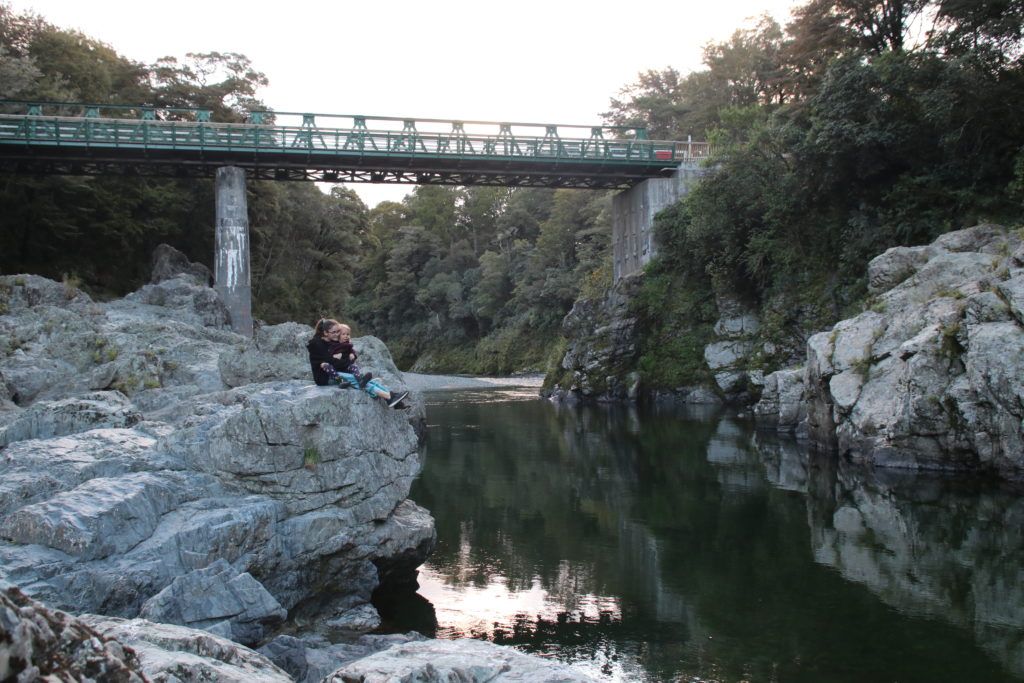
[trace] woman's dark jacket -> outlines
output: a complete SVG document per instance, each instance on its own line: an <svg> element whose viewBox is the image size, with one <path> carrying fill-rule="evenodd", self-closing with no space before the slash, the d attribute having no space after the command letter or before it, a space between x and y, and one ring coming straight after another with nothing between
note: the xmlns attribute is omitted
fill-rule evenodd
<svg viewBox="0 0 1024 683"><path fill-rule="evenodd" d="M329 384L329 374L319 367L323 363L328 363L336 370L340 372L346 372L351 362L346 358L335 358L329 353L327 342L321 338L314 337L307 342L307 348L314 381L317 385L323 386Z"/></svg>

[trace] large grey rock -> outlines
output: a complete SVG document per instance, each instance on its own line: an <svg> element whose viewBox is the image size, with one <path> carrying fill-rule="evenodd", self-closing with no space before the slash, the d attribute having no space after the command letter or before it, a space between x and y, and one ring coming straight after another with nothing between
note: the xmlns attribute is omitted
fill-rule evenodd
<svg viewBox="0 0 1024 683"><path fill-rule="evenodd" d="M413 395L410 410L394 412L362 391L313 385L304 346L313 330L298 324L264 327L253 342L222 328L219 304L201 281L203 275L170 253L151 285L121 300L99 305L69 286L30 276L0 276L0 297L7 312L0 317L0 375L4 408L0 425L0 531L0 575L55 607L135 618L146 604L147 613L202 626L254 643L290 609L304 606L307 623L334 633L374 628L380 620L369 600L381 582L409 582L436 539L430 514L406 498L420 466L417 430L425 415L422 399ZM382 341L369 337L356 340L361 365L397 391L404 382ZM232 606L209 598L213 594L236 599ZM264 375L289 381L252 384Z"/></svg>
<svg viewBox="0 0 1024 683"><path fill-rule="evenodd" d="M221 403L203 407L203 412L186 421L177 431L162 440L159 448L182 460L188 467L219 476L254 494L270 494L285 502L293 513L299 514L337 504L362 522L384 519L407 494L413 477L419 472L418 439L403 411L395 411L361 391L331 387L319 387L309 382L294 381L253 385L225 394Z"/></svg>
<svg viewBox="0 0 1024 683"><path fill-rule="evenodd" d="M806 419L804 384L804 369L779 370L768 375L764 381L762 398L754 408L755 415L763 423L774 427L781 432L796 433Z"/></svg>
<svg viewBox="0 0 1024 683"><path fill-rule="evenodd" d="M155 682L176 683L293 683L293 679L264 656L229 640L207 632L174 625L154 623L143 619L128 620L84 613L79 619L94 630L132 649L137 656L140 665L148 680Z"/></svg>
<svg viewBox="0 0 1024 683"><path fill-rule="evenodd" d="M142 420L142 414L136 410L124 395L115 390L89 393L56 401L38 402L22 413L10 424L0 430L0 449L16 441L66 435L103 427L130 427Z"/></svg>
<svg viewBox="0 0 1024 683"><path fill-rule="evenodd" d="M400 644L426 640L425 636L412 632L407 634L365 635L335 643L315 636L300 638L281 634L259 649L260 653L266 656L278 666L288 672L298 683L318 683L345 664Z"/></svg>
<svg viewBox="0 0 1024 683"><path fill-rule="evenodd" d="M228 325L228 311L215 290L209 287L195 284L194 279L186 276L179 276L146 285L111 306L114 310L134 309L138 313L154 312L153 308L159 308L164 316L168 316L190 325L227 329Z"/></svg>
<svg viewBox="0 0 1024 683"><path fill-rule="evenodd" d="M94 304L91 298L70 282L59 283L37 275L21 274L15 275L0 276L0 314L14 315L36 307L52 307L72 309L79 313L84 313L94 309Z"/></svg>
<svg viewBox="0 0 1024 683"><path fill-rule="evenodd" d="M52 609L26 596L16 587L0 583L0 677L5 681L109 681L113 683L144 683L147 679L136 653L116 640L106 637L82 620L61 611Z"/></svg>
<svg viewBox="0 0 1024 683"><path fill-rule="evenodd" d="M207 308L220 306L212 299L213 289L192 285L180 279L166 281L120 300L96 305L83 295L63 304L61 284L28 277L27 282L34 288L12 284L20 281L21 276L0 276L0 291L5 286L18 295L6 315L0 316L0 347L7 351L0 355L0 368L5 378L5 391L16 403L23 406L42 399L57 399L92 390L117 389L129 396L150 389L193 384L205 392L224 389L216 361L227 348L242 342L244 338L220 327L208 327L210 315Z"/></svg>
<svg viewBox="0 0 1024 683"><path fill-rule="evenodd" d="M248 573L238 573L222 558L208 566L175 578L166 588L145 602L139 616L151 621L181 625L204 630L249 646L255 645L265 636L267 628L279 625L288 616L284 609L263 586Z"/></svg>
<svg viewBox="0 0 1024 683"><path fill-rule="evenodd" d="M393 681L418 681L424 683L448 683L455 681L470 683L555 683L592 683L595 679L564 665L520 653L514 649L478 640L429 640L398 645L343 666L324 679L324 683L387 683Z"/></svg>
<svg viewBox="0 0 1024 683"><path fill-rule="evenodd" d="M715 340L704 347L705 362L711 371L720 390L727 395L737 395L745 390L749 377L747 370L748 359L755 347L753 337L760 328L760 324L756 314L735 297L718 294L716 300L719 318L714 327Z"/></svg>
<svg viewBox="0 0 1024 683"><path fill-rule="evenodd" d="M1024 476L1024 364L1024 257L1019 234L997 226L983 225L944 235L928 247L889 250L870 263L869 274L875 296L874 308L835 325L833 329L809 338L804 380L805 415L802 431L815 440L834 445L851 460L885 466L918 469L985 469L1013 478ZM756 414L782 427L790 422L780 417L790 401L782 395L788 390L776 380L767 384Z"/></svg>
<svg viewBox="0 0 1024 683"><path fill-rule="evenodd" d="M624 400L637 393L637 380L633 375L637 353L636 327L637 320L630 310L630 299L640 282L639 276L626 276L606 293L602 299L578 300L564 319L562 325L564 337L569 340L560 365L563 375L569 379L556 387L554 396L571 396L599 400Z"/></svg>
<svg viewBox="0 0 1024 683"><path fill-rule="evenodd" d="M214 283L213 275L209 268L201 264L192 262L181 252L168 244L160 244L155 249L151 259L153 264L150 283L155 284L168 280L179 278L185 280L191 284L202 287L211 287Z"/></svg>
<svg viewBox="0 0 1024 683"><path fill-rule="evenodd" d="M180 428L147 426L153 438L135 430L99 430L47 440L23 441L11 447L27 458L18 466L12 459L0 472L0 489L13 493L0 525L0 572L55 605L126 616L137 615L142 603L180 577L224 558L238 575L248 571L286 608L293 607L333 581L346 586L345 599L320 618L352 629L377 623L361 611L380 582L392 575L411 574L432 549L435 538L431 516L405 498L420 466L416 435L405 416L362 393L294 381L246 387L222 394L216 402L196 401L193 413ZM31 471L69 451L80 454L39 479L43 485L31 488ZM55 554L40 562L42 547Z"/></svg>
<svg viewBox="0 0 1024 683"><path fill-rule="evenodd" d="M90 480L70 491L59 493L47 500L22 507L6 516L0 524L0 537L16 543L42 545L85 560L101 559L117 553L123 554L153 534L164 515L186 500L191 492L181 488L185 478L170 473L163 475L141 471L114 478L99 478Z"/></svg>
<svg viewBox="0 0 1024 683"><path fill-rule="evenodd" d="M934 249L927 247L909 247L898 246L889 249L871 261L868 266L868 285L869 293L876 294L887 291L898 285L917 272L920 266L927 262L929 255L934 253Z"/></svg>
<svg viewBox="0 0 1024 683"><path fill-rule="evenodd" d="M284 323L279 325L258 327L252 340L248 340L223 352L218 359L219 372L225 383L231 387L270 381L309 378L311 374L305 344L313 335L310 327L296 323Z"/></svg>

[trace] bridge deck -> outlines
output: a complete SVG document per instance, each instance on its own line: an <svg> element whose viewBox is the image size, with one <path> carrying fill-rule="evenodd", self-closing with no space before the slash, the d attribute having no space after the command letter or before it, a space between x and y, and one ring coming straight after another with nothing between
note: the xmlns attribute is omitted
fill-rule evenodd
<svg viewBox="0 0 1024 683"><path fill-rule="evenodd" d="M246 168L251 177L266 179L434 184L614 188L628 187L647 178L665 176L682 165L696 166L710 154L708 143L647 140L644 130L540 124L459 121L269 112L251 112L247 123L222 123L209 121L209 111L96 105L0 103L0 112L20 106L24 113L0 113L0 169L57 173L90 174L109 173L172 176L213 176L217 167L231 165ZM319 125L317 119L351 120L348 126ZM562 137L565 131L589 130L589 137ZM278 124L279 119L302 118L297 125ZM46 107L57 109L57 114L46 114ZM604 137L606 132L630 137ZM68 115L76 106L82 113Z"/></svg>

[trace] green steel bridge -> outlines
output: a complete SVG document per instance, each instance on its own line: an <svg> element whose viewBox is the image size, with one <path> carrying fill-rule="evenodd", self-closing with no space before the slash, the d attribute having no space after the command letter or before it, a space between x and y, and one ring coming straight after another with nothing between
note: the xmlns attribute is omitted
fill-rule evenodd
<svg viewBox="0 0 1024 683"><path fill-rule="evenodd" d="M644 128L446 120L262 111L249 111L245 123L212 122L209 110L151 106L130 106L0 101L0 171L84 175L111 174L164 177L214 177L218 167L242 167L251 179L539 187L602 189L628 188L646 179L669 176L681 166L695 168L712 153L708 143L649 140Z"/></svg>

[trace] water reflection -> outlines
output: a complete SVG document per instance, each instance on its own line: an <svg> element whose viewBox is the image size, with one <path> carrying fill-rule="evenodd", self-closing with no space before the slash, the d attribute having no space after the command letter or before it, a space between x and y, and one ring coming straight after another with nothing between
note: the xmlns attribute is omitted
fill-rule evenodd
<svg viewBox="0 0 1024 683"><path fill-rule="evenodd" d="M794 443L758 435L746 421L695 411L554 405L503 392L430 395L425 468L411 495L435 514L440 545L420 576L420 599L433 605L433 635L481 637L557 658L609 681L870 681L1020 681L1024 611L1021 501L1013 492L943 479L872 474L811 454Z"/></svg>
<svg viewBox="0 0 1024 683"><path fill-rule="evenodd" d="M837 569L844 578L867 586L875 595L904 614L940 619L974 633L976 642L1019 677L1024 677L1024 501L1016 487L954 476L871 469L840 462L828 472L811 472L808 454L783 442L763 440L760 446L769 467L769 479L782 474L787 485L797 490L806 485L811 546L816 561Z"/></svg>

